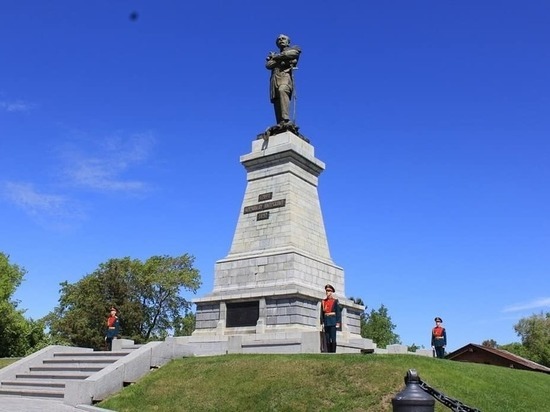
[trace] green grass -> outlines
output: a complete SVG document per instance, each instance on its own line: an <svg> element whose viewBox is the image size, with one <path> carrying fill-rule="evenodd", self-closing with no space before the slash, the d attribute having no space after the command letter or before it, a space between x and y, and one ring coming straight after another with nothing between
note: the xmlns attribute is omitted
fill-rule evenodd
<svg viewBox="0 0 550 412"><path fill-rule="evenodd" d="M20 359L18 358L0 358L0 368L2 368L9 365L9 364L13 363L18 360Z"/></svg>
<svg viewBox="0 0 550 412"><path fill-rule="evenodd" d="M408 369L416 369L421 379L443 393L483 412L550 412L550 401L547 395L550 387L550 375L478 364L464 363L407 355L319 355L232 355L178 359L151 373L136 383L98 405L118 412L147 411L177 412L190 411L314 411L392 411L391 399L404 388L404 377ZM435 412L451 410L437 402Z"/></svg>

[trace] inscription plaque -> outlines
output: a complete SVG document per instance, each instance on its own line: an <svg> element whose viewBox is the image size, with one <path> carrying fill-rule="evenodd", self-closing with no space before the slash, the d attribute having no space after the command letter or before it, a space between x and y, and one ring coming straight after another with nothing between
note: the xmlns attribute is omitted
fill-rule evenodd
<svg viewBox="0 0 550 412"><path fill-rule="evenodd" d="M279 199L281 200L276 200L245 207L243 213L246 214L263 211L265 210L283 207L286 205L286 199Z"/></svg>
<svg viewBox="0 0 550 412"><path fill-rule="evenodd" d="M269 216L270 212L268 211L266 212L261 212L257 214L257 221L265 220L269 219Z"/></svg>
<svg viewBox="0 0 550 412"><path fill-rule="evenodd" d="M258 197L258 201L260 202L268 200L271 200L273 196L273 192L267 192L269 193L260 194Z"/></svg>
<svg viewBox="0 0 550 412"><path fill-rule="evenodd" d="M256 326L259 316L259 301L249 301L247 302L227 303L226 306L227 311L226 314L226 327Z"/></svg>

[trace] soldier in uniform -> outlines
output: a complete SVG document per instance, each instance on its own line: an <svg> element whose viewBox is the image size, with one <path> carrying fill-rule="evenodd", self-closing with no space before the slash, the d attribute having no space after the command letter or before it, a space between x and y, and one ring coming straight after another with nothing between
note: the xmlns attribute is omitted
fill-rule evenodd
<svg viewBox="0 0 550 412"><path fill-rule="evenodd" d="M439 316L434 319L436 326L432 330L431 344L433 351L435 349L436 357L442 359L445 355L445 348L447 344L447 339L446 332L445 328L441 326L442 320Z"/></svg>
<svg viewBox="0 0 550 412"><path fill-rule="evenodd" d="M119 333L120 323L117 313L118 312L117 308L113 306L110 310L110 314L106 322L106 334L105 338L106 346L106 350L111 351L112 349L112 340L117 337Z"/></svg>
<svg viewBox="0 0 550 412"><path fill-rule="evenodd" d="M290 46L290 39L287 35L281 34L276 38L276 44L279 49L279 53L270 52L266 59L266 69L271 70L270 85L270 99L274 106L276 121L278 125L286 125L290 123L290 101L293 93L294 85L292 71L297 65L301 50L297 45Z"/></svg>
<svg viewBox="0 0 550 412"><path fill-rule="evenodd" d="M336 352L336 332L338 327L339 329L341 322L341 310L337 299L332 296L335 291L333 286L329 284L325 285L326 298L322 300L321 309L321 321L324 331L325 338L327 345L327 351L332 353Z"/></svg>

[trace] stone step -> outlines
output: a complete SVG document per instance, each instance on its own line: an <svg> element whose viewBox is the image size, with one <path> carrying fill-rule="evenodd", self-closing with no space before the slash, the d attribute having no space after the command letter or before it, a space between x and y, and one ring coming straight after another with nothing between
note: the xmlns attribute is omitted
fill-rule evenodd
<svg viewBox="0 0 550 412"><path fill-rule="evenodd" d="M19 380L12 380L2 381L0 385L2 389L9 387L34 387L55 388L65 388L65 383L60 381L43 379L41 380L21 379Z"/></svg>
<svg viewBox="0 0 550 412"><path fill-rule="evenodd" d="M69 386L73 390L78 383L114 364L144 345L131 345L132 342L119 342L119 348L121 343L128 345L114 351L79 351L75 347L75 351L65 352L50 351L46 359L43 358L34 362L29 362L24 366L29 369L11 376L6 380L0 381L0 397L7 395L13 397L36 399L46 399L60 401L71 399L80 399L81 395L70 392L65 398L65 392Z"/></svg>
<svg viewBox="0 0 550 412"><path fill-rule="evenodd" d="M117 352L109 351L102 351L80 352L66 352L54 353L53 356L55 358L67 358L67 357L71 358L92 357L105 357L109 358L114 357L121 357L125 356L131 352L131 350L124 350L122 351L115 351Z"/></svg>
<svg viewBox="0 0 550 412"><path fill-rule="evenodd" d="M78 366L61 365L63 366L34 366L29 368L31 373L38 372L85 372L92 373L100 371L104 367L97 365L89 366L81 365L83 366L76 365Z"/></svg>
<svg viewBox="0 0 550 412"><path fill-rule="evenodd" d="M56 364L60 365L67 364L76 364L80 365L85 364L103 364L107 366L117 361L119 358L112 357L108 358L103 357L91 358L87 358L81 357L83 358L74 358L52 359L44 359L42 364L47 364L51 365Z"/></svg>
<svg viewBox="0 0 550 412"><path fill-rule="evenodd" d="M19 373L6 375L9 379L0 381L0 397L6 396L34 399L47 399L51 401L76 400L80 402L84 399L89 402L87 394L84 398L80 393L69 392L65 398L65 391L70 387L73 392L76 387L80 387L82 381L98 372L110 367L114 364L144 345L133 345L130 340L118 342L118 348L114 351L96 351L88 350L78 351L83 348L66 349L70 352L59 352L55 350L48 351L47 359L39 358L32 362L26 362L25 367L28 371L23 370ZM103 388L96 388L96 383L92 389L96 392L103 391ZM142 361L143 356L130 360L135 364L137 360ZM120 380L120 376L114 376L116 380ZM115 387L119 388L120 382Z"/></svg>
<svg viewBox="0 0 550 412"><path fill-rule="evenodd" d="M300 345L302 341L296 340L288 339L286 340L257 340L244 342L241 346L244 348L260 347L285 346L291 346Z"/></svg>
<svg viewBox="0 0 550 412"><path fill-rule="evenodd" d="M27 373L17 374L15 379L45 379L68 380L82 380L87 378L91 375L90 373L64 372L51 373L43 372L36 372L34 373Z"/></svg>
<svg viewBox="0 0 550 412"><path fill-rule="evenodd" d="M37 389L33 388L29 389L22 388L18 389L13 388L11 389L4 389L0 388L0 395L10 395L30 397L35 397L52 399L53 398L60 399L64 399L64 390L46 389Z"/></svg>

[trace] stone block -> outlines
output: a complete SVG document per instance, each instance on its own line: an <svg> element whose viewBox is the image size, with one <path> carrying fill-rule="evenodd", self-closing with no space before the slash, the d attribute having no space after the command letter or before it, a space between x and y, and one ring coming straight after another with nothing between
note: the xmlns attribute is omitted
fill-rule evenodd
<svg viewBox="0 0 550 412"><path fill-rule="evenodd" d="M406 345L394 344L392 345L387 345L386 348L388 353L391 354L404 354L408 353L408 348Z"/></svg>

